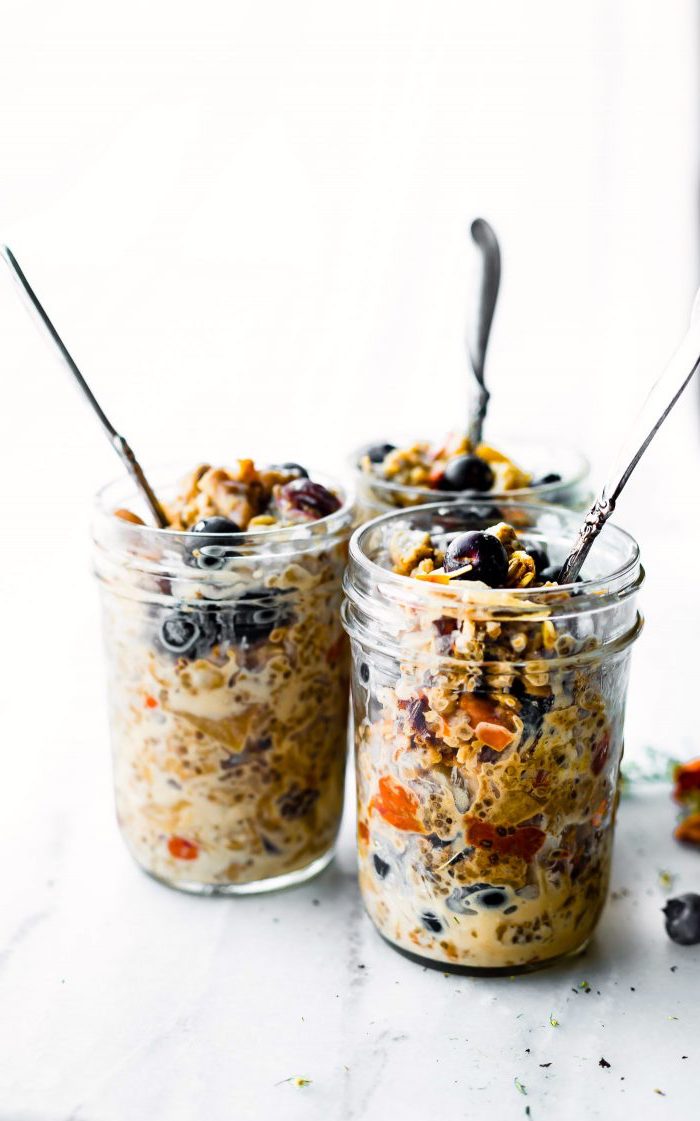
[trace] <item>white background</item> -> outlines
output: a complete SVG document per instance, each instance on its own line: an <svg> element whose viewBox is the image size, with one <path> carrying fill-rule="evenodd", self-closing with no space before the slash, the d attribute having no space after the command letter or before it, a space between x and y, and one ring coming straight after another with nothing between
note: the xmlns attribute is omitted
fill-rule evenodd
<svg viewBox="0 0 700 1121"><path fill-rule="evenodd" d="M590 2L321 2L41 4L4 3L0 41L0 237L10 244L101 400L145 462L272 454L342 471L349 450L366 439L406 431L437 433L461 422L466 403L464 333L469 297L468 220L481 213L493 223L503 245L503 284L487 370L493 394L487 435L551 436L587 449L599 478L629 416L684 331L698 278L698 178L700 15L693 0L594 0ZM86 868L99 880L103 861L111 807L95 590L90 578L89 505L92 492L120 469L97 427L23 313L8 277L0 272L0 331L3 395L0 410L0 564L3 576L2 707L4 776L0 791L4 866L26 921L39 875L70 854L68 900L82 898ZM628 486L618 517L641 541L647 571L647 629L634 653L627 754L640 759L647 743L684 757L700 751L694 721L698 486L698 387L693 386ZM69 1033L85 1016L79 999L72 1018L53 1020L45 1040L44 1081L28 1065L18 1085L34 1084L31 1119L57 1116L81 1080L59 1084L50 1049L64 1030L76 1063L83 1043ZM30 1040L33 1025L16 1011L8 1040ZM116 1061L106 1045L90 1058L96 1072ZM1 917L6 938L14 937L15 909ZM16 1088L11 1121L26 1100Z"/></svg>

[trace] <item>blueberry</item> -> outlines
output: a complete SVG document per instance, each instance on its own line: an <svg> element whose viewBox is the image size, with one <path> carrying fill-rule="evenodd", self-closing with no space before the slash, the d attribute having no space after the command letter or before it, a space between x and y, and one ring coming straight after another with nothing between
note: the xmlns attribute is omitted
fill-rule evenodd
<svg viewBox="0 0 700 1121"><path fill-rule="evenodd" d="M665 924L667 934L676 943L682 945L692 945L700 943L700 895L693 893L686 893L676 898L670 899L662 910L666 917Z"/></svg>
<svg viewBox="0 0 700 1121"><path fill-rule="evenodd" d="M285 597L288 593L276 588L260 588L244 592L235 602L227 614L227 636L231 642L253 644L268 638L273 629L291 624L293 616Z"/></svg>
<svg viewBox="0 0 700 1121"><path fill-rule="evenodd" d="M268 470L277 472L288 475L292 475L296 478L309 478L308 472L304 467L297 463L291 462L286 462L281 464L274 464L269 466Z"/></svg>
<svg viewBox="0 0 700 1121"><path fill-rule="evenodd" d="M222 543L221 535L236 535L242 532L241 528L231 519L219 515L199 520L193 527L186 541L186 562L203 569L218 569L224 566L226 558L235 554L228 546Z"/></svg>
<svg viewBox="0 0 700 1121"><path fill-rule="evenodd" d="M375 870L380 879L384 879L390 870L390 865L378 855L374 853L373 860Z"/></svg>
<svg viewBox="0 0 700 1121"><path fill-rule="evenodd" d="M441 932L443 928L440 919L432 912L426 912L421 915L421 920L425 928L429 931L435 933Z"/></svg>
<svg viewBox="0 0 700 1121"><path fill-rule="evenodd" d="M160 644L166 651L177 656L192 659L205 656L220 639L219 619L216 611L204 609L189 612L181 609L174 610L163 619L158 636Z"/></svg>
<svg viewBox="0 0 700 1121"><path fill-rule="evenodd" d="M494 534L480 531L468 531L455 538L450 544L445 554L444 567L446 572L453 572L467 565L471 565L470 569L457 578L461 579L482 581L492 587L504 587L508 572L508 558L505 548Z"/></svg>
<svg viewBox="0 0 700 1121"><path fill-rule="evenodd" d="M370 672L368 664L366 662L362 662L360 666L360 675L361 681L365 684L369 683L370 677Z"/></svg>
<svg viewBox="0 0 700 1121"><path fill-rule="evenodd" d="M475 455L467 454L448 461L443 474L437 485L438 489L446 491L467 491L486 492L492 488L494 481L494 474L487 462Z"/></svg>
<svg viewBox="0 0 700 1121"><path fill-rule="evenodd" d="M322 485L307 478L300 478L293 480L282 487L280 492L279 503L281 508L300 512L315 518L323 518L338 510L341 504L337 496Z"/></svg>
<svg viewBox="0 0 700 1121"><path fill-rule="evenodd" d="M372 463L377 464L381 463L389 453L395 450L395 445L388 443L369 446L364 453Z"/></svg>
<svg viewBox="0 0 700 1121"><path fill-rule="evenodd" d="M531 485L532 487L556 483L561 481L561 475L557 473L548 473L534 480Z"/></svg>
<svg viewBox="0 0 700 1121"><path fill-rule="evenodd" d="M535 564L536 575L540 576L545 569L549 567L550 563L548 554L543 545L525 540L521 542L523 548L533 560Z"/></svg>
<svg viewBox="0 0 700 1121"><path fill-rule="evenodd" d="M483 891L475 896L475 901L482 907L487 909L500 910L508 903L508 894L504 890L496 888L490 888L489 890Z"/></svg>

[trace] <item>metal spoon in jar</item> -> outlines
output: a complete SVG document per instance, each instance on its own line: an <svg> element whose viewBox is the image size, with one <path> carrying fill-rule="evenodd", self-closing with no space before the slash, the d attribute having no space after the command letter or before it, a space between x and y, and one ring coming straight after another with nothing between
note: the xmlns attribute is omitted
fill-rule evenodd
<svg viewBox="0 0 700 1121"><path fill-rule="evenodd" d="M474 447L481 442L483 426L487 410L490 394L485 385L484 371L487 349L500 285L501 259L499 244L495 232L485 219L476 217L471 226L471 236L480 253L481 266L478 299L474 324L469 333L467 347L470 365L478 390L478 395L475 412L470 421L468 435Z"/></svg>
<svg viewBox="0 0 700 1121"><path fill-rule="evenodd" d="M571 552L561 567L557 583L569 584L574 582L596 538L613 512L620 494L640 459L700 365L700 290L695 299L690 326L684 338L652 389L619 448L615 461L598 497L586 515Z"/></svg>
<svg viewBox="0 0 700 1121"><path fill-rule="evenodd" d="M2 246L2 254L12 273L15 280L21 288L38 323L58 352L61 358L76 380L80 389L97 416L112 446L120 457L142 493L159 527L164 529L169 523L167 517L132 450L124 437L118 434L99 404L25 276L17 261L8 246Z"/></svg>

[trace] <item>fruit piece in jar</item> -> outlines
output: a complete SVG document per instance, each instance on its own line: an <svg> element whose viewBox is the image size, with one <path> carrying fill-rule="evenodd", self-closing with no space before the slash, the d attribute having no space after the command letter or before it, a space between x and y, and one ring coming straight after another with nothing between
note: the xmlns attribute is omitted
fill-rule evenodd
<svg viewBox="0 0 700 1121"><path fill-rule="evenodd" d="M286 600L287 592L277 588L261 588L247 591L240 596L227 614L225 627L229 641L236 643L244 642L251 645L268 638L274 629L290 625L293 615Z"/></svg>
<svg viewBox="0 0 700 1121"><path fill-rule="evenodd" d="M467 454L449 460L436 481L437 489L450 492L465 491L488 492L494 485L494 474L488 463L477 455Z"/></svg>
<svg viewBox="0 0 700 1121"><path fill-rule="evenodd" d="M284 513L296 512L315 519L326 517L338 510L341 504L337 496L321 484L314 482L307 478L295 479L281 487L278 498L279 507Z"/></svg>
<svg viewBox="0 0 700 1121"><path fill-rule="evenodd" d="M413 793L389 776L383 776L379 779L378 792L372 799L369 806L370 811L375 810L391 825L400 830L424 833L424 828L418 816L419 802L417 798Z"/></svg>
<svg viewBox="0 0 700 1121"><path fill-rule="evenodd" d="M186 562L203 569L218 569L224 566L227 556L235 555L229 547L221 544L221 535L239 535L242 531L240 526L231 519L223 516L213 516L208 518L201 519L192 527L191 534L186 543Z"/></svg>
<svg viewBox="0 0 700 1121"><path fill-rule="evenodd" d="M445 553L444 568L446 573L459 573L454 578L462 580L481 581L491 587L499 587L504 585L508 575L508 556L504 547L495 535L481 531L469 531L454 538Z"/></svg>
<svg viewBox="0 0 700 1121"><path fill-rule="evenodd" d="M388 443L383 443L369 446L364 453L373 464L378 464L382 462L388 454L395 450L395 445Z"/></svg>
<svg viewBox="0 0 700 1121"><path fill-rule="evenodd" d="M377 854L373 854L373 862L376 873L380 879L385 879L390 869L390 865Z"/></svg>
<svg viewBox="0 0 700 1121"><path fill-rule="evenodd" d="M168 841L168 849L170 853L175 859L187 861L191 861L197 859L199 852L199 848L197 844L179 836L171 836Z"/></svg>
<svg viewBox="0 0 700 1121"><path fill-rule="evenodd" d="M295 783L288 791L279 798L280 815L287 820L297 820L306 816L311 812L319 796L319 790L311 788L302 789Z"/></svg>
<svg viewBox="0 0 700 1121"><path fill-rule="evenodd" d="M168 614L162 621L158 636L160 644L167 652L179 657L193 659L204 656L219 641L219 629L215 611L203 608L198 610L188 611L181 609L176 609Z"/></svg>
<svg viewBox="0 0 700 1121"><path fill-rule="evenodd" d="M441 920L432 912L424 912L421 916L421 921L424 927L432 933L439 933L442 931L443 927Z"/></svg>
<svg viewBox="0 0 700 1121"><path fill-rule="evenodd" d="M533 481L532 486L534 487L544 485L553 484L561 481L561 475L552 471L540 477Z"/></svg>
<svg viewBox="0 0 700 1121"><path fill-rule="evenodd" d="M458 886L454 889L446 901L448 909L457 914L477 914L479 910L497 910L506 913L513 913L517 908L512 895L507 887L480 882L475 884Z"/></svg>
<svg viewBox="0 0 700 1121"><path fill-rule="evenodd" d="M466 838L469 843L481 848L490 850L501 856L515 856L527 861L531 860L544 843L546 835L544 831L534 826L498 826L469 817L466 821Z"/></svg>
<svg viewBox="0 0 700 1121"><path fill-rule="evenodd" d="M679 945L694 945L700 943L700 895L693 893L687 893L675 898L669 899L662 910L665 916L665 927L670 938Z"/></svg>

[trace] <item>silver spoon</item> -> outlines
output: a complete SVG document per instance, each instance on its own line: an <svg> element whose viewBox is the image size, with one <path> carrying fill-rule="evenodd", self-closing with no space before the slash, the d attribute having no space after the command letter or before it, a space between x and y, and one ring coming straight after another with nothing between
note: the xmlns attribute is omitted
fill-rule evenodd
<svg viewBox="0 0 700 1121"><path fill-rule="evenodd" d="M96 414L110 442L140 489L159 527L166 528L169 523L164 511L126 439L118 433L105 414L31 287L16 259L8 246L2 246L2 254L16 281L20 286L40 326L46 333L76 380L82 392Z"/></svg>
<svg viewBox="0 0 700 1121"><path fill-rule="evenodd" d="M557 582L561 584L573 584L596 538L613 512L620 494L640 459L700 365L700 290L695 299L690 326L683 340L656 382L622 442L607 479L598 497L586 515L572 550L561 568Z"/></svg>
<svg viewBox="0 0 700 1121"><path fill-rule="evenodd" d="M471 236L480 253L481 265L478 300L474 325L469 333L467 347L470 366L478 387L478 395L475 411L470 420L468 434L473 446L477 446L481 441L483 425L487 410L490 394L485 385L484 371L487 349L500 285L501 259L499 244L495 232L485 219L476 217L471 226Z"/></svg>

